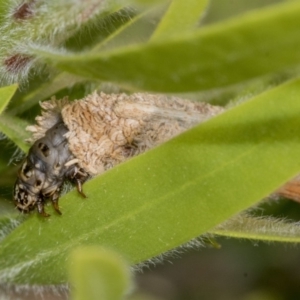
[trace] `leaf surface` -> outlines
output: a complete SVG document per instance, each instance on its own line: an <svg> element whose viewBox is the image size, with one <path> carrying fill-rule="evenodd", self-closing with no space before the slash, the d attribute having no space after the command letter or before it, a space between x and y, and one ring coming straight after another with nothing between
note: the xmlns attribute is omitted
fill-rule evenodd
<svg viewBox="0 0 300 300"><path fill-rule="evenodd" d="M8 104L12 97L16 91L19 85L15 84L13 85L12 85L0 88L0 116Z"/></svg>
<svg viewBox="0 0 300 300"><path fill-rule="evenodd" d="M22 150L26 152L27 152L30 146L24 141L29 138L30 134L29 133L25 131L25 129L29 124L25 121L19 118L6 114L2 114L0 117L0 131L2 132L13 142Z"/></svg>
<svg viewBox="0 0 300 300"><path fill-rule="evenodd" d="M173 0L170 4L168 9L154 33L152 37L152 41L157 39L168 38L171 36L181 35L191 31L191 30L195 29L208 3L208 0L191 0L185 1L177 0Z"/></svg>

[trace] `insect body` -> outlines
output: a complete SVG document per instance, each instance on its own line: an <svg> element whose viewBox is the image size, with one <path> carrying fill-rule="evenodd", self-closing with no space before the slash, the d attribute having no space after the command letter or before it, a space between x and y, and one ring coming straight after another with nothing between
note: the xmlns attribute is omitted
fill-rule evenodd
<svg viewBox="0 0 300 300"><path fill-rule="evenodd" d="M78 191L84 196L81 185L89 177L99 175L119 164L168 140L182 132L222 112L223 108L203 103L198 103L174 97L170 98L163 95L152 95L147 93L125 94L99 94L95 92L80 100L68 101L67 97L59 100L53 99L40 103L42 110L41 115L36 118L36 124L26 128L33 133L31 140L33 144L19 172L14 191L14 198L17 208L23 212L28 212L37 207L39 213L45 216L44 204L47 197L51 200L56 211L60 213L58 205L59 192L65 179L69 179L76 183Z"/></svg>
<svg viewBox="0 0 300 300"><path fill-rule="evenodd" d="M62 121L61 121L45 132L45 136L35 141L30 150L18 173L18 177L14 189L14 199L16 207L22 212L29 212L37 207L39 213L44 216L49 216L44 210L44 206L46 198L50 198L56 211L61 214L58 204L59 194L64 180L68 179L75 182L79 193L85 197L82 191L82 183L88 178L88 174L82 169L78 165L69 149L67 140L64 135L69 131Z"/></svg>

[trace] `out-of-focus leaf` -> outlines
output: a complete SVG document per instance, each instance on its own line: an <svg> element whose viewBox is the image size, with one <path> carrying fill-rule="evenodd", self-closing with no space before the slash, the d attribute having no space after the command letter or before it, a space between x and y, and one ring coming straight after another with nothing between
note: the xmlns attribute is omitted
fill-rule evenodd
<svg viewBox="0 0 300 300"><path fill-rule="evenodd" d="M126 88L141 89L164 92L189 92L227 86L231 84L235 84L261 76L299 66L300 62L298 51L294 50L300 48L299 28L300 1L286 1L282 4L274 5L266 8L251 12L230 20L201 28L189 34L166 40L140 45L126 47L112 51L108 51L97 53L90 52L76 55L54 53L35 49L36 53L62 70L97 80L110 81L121 85Z"/></svg>
<svg viewBox="0 0 300 300"><path fill-rule="evenodd" d="M27 153L29 146L29 145L24 141L30 137L29 133L25 131L25 129L29 124L25 121L19 118L11 116L7 114L2 114L0 117L0 132L2 132L13 142L22 150Z"/></svg>
<svg viewBox="0 0 300 300"><path fill-rule="evenodd" d="M16 84L13 85L0 88L0 116L8 104L12 97L16 91L18 87L18 85Z"/></svg>
<svg viewBox="0 0 300 300"><path fill-rule="evenodd" d="M208 3L208 0L190 0L186 1L178 0L173 0L170 5L167 11L154 33L151 39L154 40L165 39L169 38L173 36L179 36L189 32L195 28L201 17Z"/></svg>
<svg viewBox="0 0 300 300"><path fill-rule="evenodd" d="M157 5L148 9L141 13L131 18L132 19L122 26L112 34L95 46L92 50L92 52L106 51L114 49L121 47L127 47L130 45L138 44L147 42L150 37L154 31L166 6L164 1L159 5Z"/></svg>
<svg viewBox="0 0 300 300"><path fill-rule="evenodd" d="M76 300L119 300L123 299L125 293L128 289L130 285L130 275L129 266L126 265L123 259L117 254L112 251L98 247L87 247L85 248L79 248L72 253L70 261L71 265L70 270L70 279L74 286L74 292L73 299Z"/></svg>
<svg viewBox="0 0 300 300"><path fill-rule="evenodd" d="M250 239L258 241L267 241L271 242L278 241L276 242L300 243L300 230L299 223L293 222L295 223L289 222L271 217L254 217L241 214L223 223L210 231L210 233L222 236L237 238Z"/></svg>
<svg viewBox="0 0 300 300"><path fill-rule="evenodd" d="M51 98L56 93L64 88L69 87L77 83L84 81L86 79L63 72L62 72L50 80L28 94L23 98L21 103L16 107L9 111L10 115L17 115L22 113L29 109L40 101L47 98Z"/></svg>

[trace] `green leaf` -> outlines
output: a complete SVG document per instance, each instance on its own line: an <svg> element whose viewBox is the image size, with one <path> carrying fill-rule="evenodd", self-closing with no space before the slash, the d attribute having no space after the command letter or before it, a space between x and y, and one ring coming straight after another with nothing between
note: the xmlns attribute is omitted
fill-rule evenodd
<svg viewBox="0 0 300 300"><path fill-rule="evenodd" d="M0 116L8 104L12 97L16 91L18 87L18 85L16 84L13 85L0 88Z"/></svg>
<svg viewBox="0 0 300 300"><path fill-rule="evenodd" d="M59 216L54 213L50 218L42 218L36 214L32 215L0 244L0 281L37 284L55 284L67 282L66 260L70 251L75 247L85 245L99 245L111 248L123 254L132 263L137 263L178 246L202 234L265 197L299 172L300 137L297 130L300 126L300 79L273 89L194 128L149 152L136 157L89 181L83 186L88 198L83 200L75 190L63 196L60 202L63 215Z"/></svg>
<svg viewBox="0 0 300 300"><path fill-rule="evenodd" d="M29 109L40 101L44 99L49 98L56 93L64 88L69 87L77 83L84 81L86 79L63 72L54 77L49 81L43 84L36 89L26 95L22 101L18 106L14 108L9 111L10 115L15 115L20 114L24 112Z"/></svg>
<svg viewBox="0 0 300 300"><path fill-rule="evenodd" d="M227 86L231 84L235 84L274 72L285 70L299 65L300 61L297 49L300 48L299 25L300 3L296 1L286 1L286 2L248 13L230 20L201 28L192 33L167 40L127 47L109 52L87 53L75 55L51 53L37 49L34 51L50 63L55 65L63 70L89 78L117 83L127 88L167 92L188 92Z"/></svg>
<svg viewBox="0 0 300 300"><path fill-rule="evenodd" d="M65 41L64 45L67 49L71 49L75 51L82 51L82 49L86 49L96 44L105 39L109 36L119 27L127 23L131 19L133 10L130 10L123 5L128 3L117 1L115 5L111 7L109 11L105 12L102 14L98 15L90 20L78 29L75 34Z"/></svg>
<svg viewBox="0 0 300 300"><path fill-rule="evenodd" d="M27 153L29 146L26 142L24 141L30 137L29 133L25 131L25 129L29 124L25 121L16 117L11 116L7 114L2 114L0 117L0 132L2 132L10 139L22 150Z"/></svg>
<svg viewBox="0 0 300 300"><path fill-rule="evenodd" d="M170 5L166 13L153 35L151 39L152 41L170 37L183 35L187 33L196 28L197 23L198 23L203 12L207 5L208 0L190 0L186 1L178 0L173 0Z"/></svg>
<svg viewBox="0 0 300 300"><path fill-rule="evenodd" d="M281 2L286 0L269 0L263 1L259 0L245 1L235 0L225 1L211 0L209 4L209 8L204 18L204 23L220 22L231 17L237 16L238 14L242 14L248 11L264 7Z"/></svg>
<svg viewBox="0 0 300 300"><path fill-rule="evenodd" d="M300 243L300 232L299 223L293 222L295 223L289 222L271 217L263 216L265 217L255 217L241 214L223 223L212 230L208 231L212 234L234 238L252 239L252 240L273 242L275 241L279 242L296 243Z"/></svg>
<svg viewBox="0 0 300 300"><path fill-rule="evenodd" d="M88 247L86 248L79 248L72 253L70 261L71 262L70 273L70 277L74 287L74 297L71 299L78 300L115 300L122 299L130 284L130 272L128 267L120 256L112 251L98 247Z"/></svg>
<svg viewBox="0 0 300 300"><path fill-rule="evenodd" d="M95 52L111 50L120 47L128 47L129 45L147 42L150 37L155 29L160 17L165 9L165 1L159 5L154 6L132 17L131 20L126 23L113 33L104 40L97 44L92 50L92 52Z"/></svg>
<svg viewBox="0 0 300 300"><path fill-rule="evenodd" d="M5 215L1 215L0 218L0 241L1 241L12 231L22 223L23 220L24 222L24 218L16 214L12 215L7 215L7 214Z"/></svg>

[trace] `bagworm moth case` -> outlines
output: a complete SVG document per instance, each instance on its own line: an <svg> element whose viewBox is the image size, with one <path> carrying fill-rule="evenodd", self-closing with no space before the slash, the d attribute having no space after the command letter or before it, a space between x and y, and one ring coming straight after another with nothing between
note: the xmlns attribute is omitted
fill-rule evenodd
<svg viewBox="0 0 300 300"><path fill-rule="evenodd" d="M49 197L58 213L60 213L58 205L59 192L64 180L69 179L75 182L79 192L84 195L80 186L88 177L103 173L104 171L129 158L154 147L168 140L186 130L222 112L224 108L204 103L199 103L174 97L169 97L162 95L153 95L145 93L138 93L130 95L122 94L100 94L94 93L81 100L69 102L67 98L59 100L54 99L40 103L43 110L42 114L36 118L37 124L26 128L33 133L30 141L33 143L28 155L19 172L14 194L15 202L19 210L27 212L37 207L41 215L48 216L44 211L44 200Z"/></svg>

